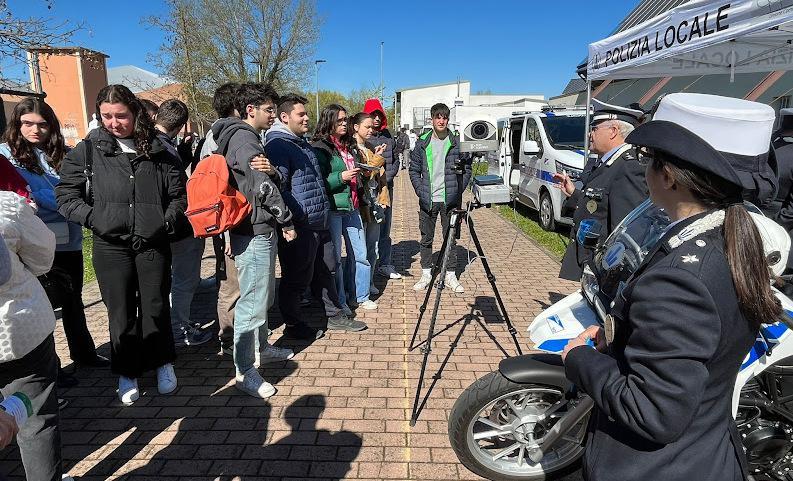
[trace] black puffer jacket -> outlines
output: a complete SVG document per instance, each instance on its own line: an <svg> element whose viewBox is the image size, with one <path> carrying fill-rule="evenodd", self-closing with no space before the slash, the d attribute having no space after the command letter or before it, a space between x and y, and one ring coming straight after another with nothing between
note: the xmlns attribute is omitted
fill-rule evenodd
<svg viewBox="0 0 793 481"><path fill-rule="evenodd" d="M91 229L96 235L110 242L129 242L135 249L167 242L184 216L186 205L186 194L183 172L180 167L180 162L167 151L159 139L153 136L150 156L123 154L117 139L102 127L91 132L87 138L67 154L61 165L61 181L55 190L60 212L68 219ZM92 146L92 169L90 197L86 191L87 142Z"/></svg>
<svg viewBox="0 0 793 481"><path fill-rule="evenodd" d="M472 168L470 154L459 152L459 137L453 132L449 132L449 145L445 157L444 179L445 189L445 202L448 207L461 207L462 193L468 185L472 174ZM432 174L430 170L426 151L431 139L432 129L418 139L410 155L409 176L414 189L419 199L419 207L427 212L431 210L432 200L430 185ZM452 170L459 159L463 168L463 174L461 178Z"/></svg>
<svg viewBox="0 0 793 481"><path fill-rule="evenodd" d="M385 144L386 148L381 155L385 159L386 179L389 185L393 184L395 178L399 172L398 153L396 150L396 144L389 130L384 128L380 131L376 131L366 142L366 146L373 151L381 144Z"/></svg>

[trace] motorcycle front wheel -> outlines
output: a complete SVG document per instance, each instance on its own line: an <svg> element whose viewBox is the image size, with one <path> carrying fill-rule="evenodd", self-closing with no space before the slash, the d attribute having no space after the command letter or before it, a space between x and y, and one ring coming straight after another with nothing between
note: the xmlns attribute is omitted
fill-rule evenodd
<svg viewBox="0 0 793 481"><path fill-rule="evenodd" d="M565 475L577 468L584 449L583 443L588 415L565 434L539 462L532 462L528 455L529 449L542 445L543 439L551 427L567 412L570 405L563 391L558 387L536 384L517 384L505 378L500 372L496 371L482 377L464 391L455 403L449 418L449 436L451 444L460 462L477 475L495 481L530 481L551 479Z"/></svg>

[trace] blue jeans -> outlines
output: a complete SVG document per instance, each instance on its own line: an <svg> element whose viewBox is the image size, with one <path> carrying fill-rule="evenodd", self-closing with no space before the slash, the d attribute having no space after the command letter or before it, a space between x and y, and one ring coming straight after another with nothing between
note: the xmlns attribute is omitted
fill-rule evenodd
<svg viewBox="0 0 793 481"><path fill-rule="evenodd" d="M348 297L345 279L354 280L355 292L348 295L359 303L367 301L369 297L369 290L371 278L371 268L367 256L367 252L362 221L359 211L357 209L349 212L340 212L332 211L329 218L331 238L334 246L335 262L335 279L340 303L346 306ZM346 262L342 268L341 254L342 238L346 247Z"/></svg>
<svg viewBox="0 0 793 481"><path fill-rule="evenodd" d="M389 206L385 208L385 219L380 225L380 236L378 245L379 253L379 266L392 265L392 258L391 254L392 248L391 230L392 218L392 210L394 190L393 182L388 184L390 201Z"/></svg>
<svg viewBox="0 0 793 481"><path fill-rule="evenodd" d="M375 271L374 266L376 266L379 254L379 246L382 224L373 221L365 224L365 235L367 254L367 259L371 267L370 278L370 285L372 282Z"/></svg>
<svg viewBox="0 0 793 481"><path fill-rule="evenodd" d="M172 261L171 304L171 320L172 328L175 337L183 337L181 327L186 327L190 319L190 312L192 299L201 279L201 264L206 240L192 237L187 238L171 243Z"/></svg>
<svg viewBox="0 0 793 481"><path fill-rule="evenodd" d="M274 301L275 279L275 261L277 253L277 236L272 232L270 236L258 235L252 237L248 236L231 234L230 238L232 251L238 274L240 296L235 307L234 318L234 362L237 374L243 374L254 367L256 344L264 345L268 335L268 311Z"/></svg>

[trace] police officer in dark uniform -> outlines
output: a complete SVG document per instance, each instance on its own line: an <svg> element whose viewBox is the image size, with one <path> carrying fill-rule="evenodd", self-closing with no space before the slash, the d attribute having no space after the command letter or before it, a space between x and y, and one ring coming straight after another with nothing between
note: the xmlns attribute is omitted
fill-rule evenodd
<svg viewBox="0 0 793 481"><path fill-rule="evenodd" d="M560 274L561 278L578 281L582 274L584 263L591 258L592 252L577 244L575 238L580 222L585 219L595 219L601 226L601 239L605 239L626 215L647 198L647 190L644 178L644 170L637 162L635 149L625 142L625 136L639 124L644 113L640 110L616 106L593 100L592 104L594 110L591 121L590 150L600 156L595 160L590 159L581 175L578 187L566 173L555 174L554 177L563 193L568 197L562 207L563 215L571 216L574 221L570 240L563 259Z"/></svg>
<svg viewBox="0 0 793 481"><path fill-rule="evenodd" d="M768 268L759 231L742 203L742 181L719 149L719 139L735 135L729 128L709 130L715 137L706 139L692 132L689 122L713 122L713 117L696 115L697 101L684 96L698 94L672 94L685 110L678 118L673 108L631 132L626 141L643 148L641 160L646 164L646 179L652 201L667 212L673 222L622 289L605 321L605 328L591 327L567 345L563 355L567 377L595 400L584 461L585 480L656 480L740 481L747 479L745 456L732 414L732 397L738 371L757 334L760 323L783 319L782 308L770 289ZM771 124L765 133L738 119L732 119L746 128L742 133L744 140L753 135L770 138ZM584 344L591 339L596 339L596 350Z"/></svg>
<svg viewBox="0 0 793 481"><path fill-rule="evenodd" d="M777 195L763 204L762 209L767 217L774 219L778 216L793 187L793 108L780 109L780 127L772 136L769 163L776 176L778 183ZM793 204L785 214L786 220L793 221Z"/></svg>
<svg viewBox="0 0 793 481"><path fill-rule="evenodd" d="M769 164L774 171L778 182L778 189L775 198L767 201L763 207L763 211L767 217L773 219L788 231L793 238L793 108L780 109L780 127L772 136ZM793 271L793 256L788 256L785 281L781 289L788 296L793 295L793 283L789 280L789 276Z"/></svg>

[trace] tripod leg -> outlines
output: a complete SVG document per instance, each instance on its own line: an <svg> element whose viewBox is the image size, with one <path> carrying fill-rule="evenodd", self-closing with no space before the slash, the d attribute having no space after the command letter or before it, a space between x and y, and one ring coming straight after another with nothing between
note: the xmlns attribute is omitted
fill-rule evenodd
<svg viewBox="0 0 793 481"><path fill-rule="evenodd" d="M459 220L459 213L453 213L449 223L449 227L446 232L444 242L439 272L438 273L442 276L436 290L436 295L431 316L425 346L421 349L424 353L421 366L418 383L416 389L410 424L410 426L415 426L417 420L419 401L429 355L431 351L431 345L442 294L445 287L444 278L448 264L449 255L454 247L455 243L453 236L455 223ZM432 290L432 284L428 289Z"/></svg>
<svg viewBox="0 0 793 481"><path fill-rule="evenodd" d="M476 232L473 220L468 216L467 221L471 237L475 245L478 254L480 258L488 280L493 290L499 308L508 328L508 331L511 335L515 344L518 355L522 355L522 351L517 336L517 331L511 321L498 289L495 276L492 272Z"/></svg>
<svg viewBox="0 0 793 481"><path fill-rule="evenodd" d="M416 338L432 292L432 288L439 273L441 262L436 262L432 267L430 284L429 285L422 304L419 308L419 314L409 346L407 351L412 351L417 347L415 344ZM450 234L453 230L451 220L443 235L443 240L440 252L441 260L449 242Z"/></svg>

